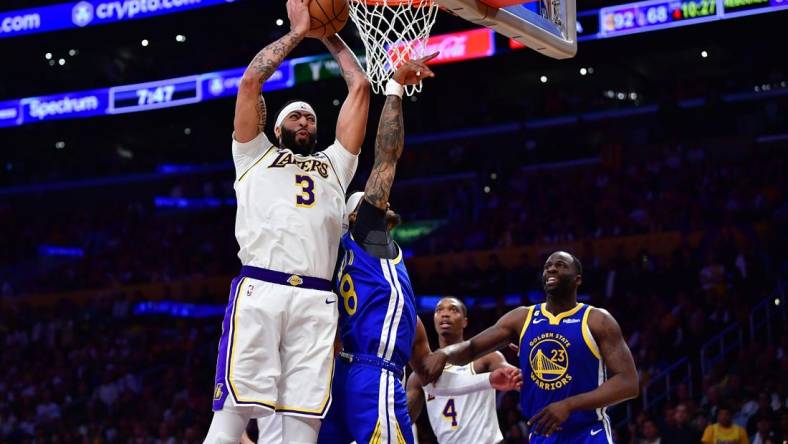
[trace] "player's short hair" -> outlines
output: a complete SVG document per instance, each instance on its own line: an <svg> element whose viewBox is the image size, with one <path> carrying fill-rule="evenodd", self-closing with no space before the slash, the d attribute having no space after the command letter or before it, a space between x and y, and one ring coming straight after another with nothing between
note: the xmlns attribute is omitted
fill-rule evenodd
<svg viewBox="0 0 788 444"><path fill-rule="evenodd" d="M441 299L452 299L458 302L461 308L463 315L463 316L467 318L468 312L467 307L463 301L458 297L454 296L445 296Z"/></svg>
<svg viewBox="0 0 788 444"><path fill-rule="evenodd" d="M582 275L583 273L583 267L581 261L575 255L570 253L571 258L572 257L575 268L578 275Z"/></svg>

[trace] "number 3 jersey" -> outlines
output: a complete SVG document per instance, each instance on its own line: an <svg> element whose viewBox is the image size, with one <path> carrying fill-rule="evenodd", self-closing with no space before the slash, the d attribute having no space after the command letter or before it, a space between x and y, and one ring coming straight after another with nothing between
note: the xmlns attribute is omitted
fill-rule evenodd
<svg viewBox="0 0 788 444"><path fill-rule="evenodd" d="M235 234L240 248L238 255L242 264L261 268L330 280L336 263L337 250L341 236L345 204L345 192L356 170L358 157L350 153L337 141L326 149L310 156L301 156L288 149L276 148L263 132L250 142L242 143L233 140L232 151L236 174L234 186L237 199L237 208Z"/></svg>
<svg viewBox="0 0 788 444"><path fill-rule="evenodd" d="M376 356L404 367L411 357L416 324L415 298L409 277L400 252L396 259L382 259L370 255L354 241L350 232L342 237L341 246L343 253L338 269L337 282L339 311L340 315L339 326L344 352Z"/></svg>
<svg viewBox="0 0 788 444"><path fill-rule="evenodd" d="M440 444L468 443L481 444L488 444L499 443L503 441L503 436L499 428L496 407L496 393L494 389L490 389L459 396L433 396L425 392L427 410L431 427ZM443 373L468 374L474 374L473 362L464 366L447 365Z"/></svg>
<svg viewBox="0 0 788 444"><path fill-rule="evenodd" d="M526 318L521 334L519 349L519 359L524 381L520 394L523 417L529 419L549 404L582 393L594 390L606 380L606 368L602 360L596 343L588 326L588 317L593 307L580 303L570 310L554 315L547 311L544 303L532 307ZM596 425L606 428L610 424L604 409L574 411L562 426L566 430L573 430Z"/></svg>

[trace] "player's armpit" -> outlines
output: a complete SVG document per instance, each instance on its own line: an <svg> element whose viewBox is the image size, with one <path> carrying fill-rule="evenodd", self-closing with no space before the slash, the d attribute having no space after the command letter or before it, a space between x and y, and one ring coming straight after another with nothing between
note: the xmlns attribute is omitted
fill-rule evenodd
<svg viewBox="0 0 788 444"><path fill-rule="evenodd" d="M625 341L619 324L607 311L599 309L593 309L589 316L589 328L599 344L600 352L610 375L621 376L622 382L626 383L628 391L621 394L627 396L619 401L638 397L638 381L637 372L632 355Z"/></svg>

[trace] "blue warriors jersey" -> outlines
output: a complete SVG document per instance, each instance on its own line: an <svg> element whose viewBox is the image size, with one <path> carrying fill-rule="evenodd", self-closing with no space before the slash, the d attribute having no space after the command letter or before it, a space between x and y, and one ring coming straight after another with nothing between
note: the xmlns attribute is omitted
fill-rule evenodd
<svg viewBox="0 0 788 444"><path fill-rule="evenodd" d="M606 380L606 369L595 341L588 326L588 317L593 307L580 303L571 310L555 315L545 310L545 303L532 307L525 320L520 339L519 358L524 381L521 391L521 405L523 414L527 420L551 403L582 393L594 390ZM579 430L591 427L604 430L603 436L609 433L609 422L604 409L574 411L562 426L565 431Z"/></svg>
<svg viewBox="0 0 788 444"><path fill-rule="evenodd" d="M338 293L341 299L339 310L340 316L339 325L344 351L349 353L364 354L380 357L401 366L406 365L411 356L416 324L415 298L409 277L402 259L402 253L395 259L382 259L370 255L352 239L350 231L341 238L341 248L344 252L338 269L337 280Z"/></svg>

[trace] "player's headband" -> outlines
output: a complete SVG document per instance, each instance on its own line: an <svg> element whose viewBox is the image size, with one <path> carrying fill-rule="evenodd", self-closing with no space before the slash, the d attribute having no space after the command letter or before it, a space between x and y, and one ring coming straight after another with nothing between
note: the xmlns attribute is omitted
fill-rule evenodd
<svg viewBox="0 0 788 444"><path fill-rule="evenodd" d="M285 106L281 111L277 117L275 123L275 127L280 127L285 118L292 112L297 111L304 113L308 113L315 117L315 124L317 123L316 114L314 110L308 103L301 101L296 101Z"/></svg>
<svg viewBox="0 0 788 444"><path fill-rule="evenodd" d="M343 224L343 231L347 231L349 228L349 215L356 210L357 207L364 195L364 192L359 192L352 193L348 198L346 204L344 217Z"/></svg>

